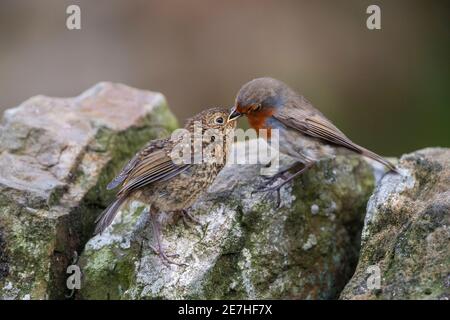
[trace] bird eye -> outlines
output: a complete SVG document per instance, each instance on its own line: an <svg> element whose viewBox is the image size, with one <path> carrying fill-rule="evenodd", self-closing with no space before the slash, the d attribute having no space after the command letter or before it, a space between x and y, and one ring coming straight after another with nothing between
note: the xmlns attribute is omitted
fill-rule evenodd
<svg viewBox="0 0 450 320"><path fill-rule="evenodd" d="M223 117L220 117L216 118L215 122L218 124L223 124L224 122L224 118Z"/></svg>
<svg viewBox="0 0 450 320"><path fill-rule="evenodd" d="M258 104L254 106L253 105L252 111L259 111L261 109L262 105L263 104Z"/></svg>

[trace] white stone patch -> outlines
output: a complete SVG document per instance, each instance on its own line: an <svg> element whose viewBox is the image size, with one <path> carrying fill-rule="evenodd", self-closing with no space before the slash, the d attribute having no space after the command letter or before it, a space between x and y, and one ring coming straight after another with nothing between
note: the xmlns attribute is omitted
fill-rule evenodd
<svg viewBox="0 0 450 320"><path fill-rule="evenodd" d="M333 201L331 201L330 205L326 208L324 210L325 214L330 217L330 216L334 215L334 211L335 213L337 209L337 204ZM332 219L334 218L329 218Z"/></svg>
<svg viewBox="0 0 450 320"><path fill-rule="evenodd" d="M242 251L242 255L244 259L244 260L239 261L238 265L241 270L242 270L241 274L243 282L243 286L246 292L249 299L254 299L256 298L255 289L253 284L251 280L251 261L252 259L250 251L246 248L245 247Z"/></svg>
<svg viewBox="0 0 450 320"><path fill-rule="evenodd" d="M201 292L202 286L197 280L210 269L214 262L218 257L220 252L220 246L212 245L223 242L224 229L231 229L235 213L224 205L219 205L209 208L209 212L197 216L204 227L197 227L199 230L208 227L204 231L203 240L209 245L205 247L197 247L200 236L191 231L184 231L184 241L179 241L179 235L176 233L171 233L170 228L165 230L163 237L163 245L169 254L175 253L180 255L172 260L176 261L188 263L189 267L172 265L166 267L158 256L153 253L150 248L144 246L140 263L136 265L136 278L137 286L132 290L127 290L125 295L129 298L134 299L144 296L165 296L171 299L180 299L186 291L192 290L196 292ZM179 289L174 291L174 286Z"/></svg>
<svg viewBox="0 0 450 320"><path fill-rule="evenodd" d="M85 249L94 250L98 250L103 247L111 245L115 243L119 243L120 248L125 249L129 249L131 245L131 236L135 227L143 223L142 215L146 211L141 211L141 215L137 217L130 212L137 212L139 208L143 206L141 202L133 201L123 205L125 206L120 210L110 226L104 230L102 234L99 234L90 239L86 244ZM119 235L114 233L114 227L119 224L122 228L125 224L129 226L128 230L125 234Z"/></svg>
<svg viewBox="0 0 450 320"><path fill-rule="evenodd" d="M308 238L306 242L303 246L302 248L306 251L310 249L316 245L317 245L317 239L315 235L313 234L309 234Z"/></svg>
<svg viewBox="0 0 450 320"><path fill-rule="evenodd" d="M6 300L15 300L18 298L19 290L19 289L14 287L12 282L7 282L3 288L3 295L1 299Z"/></svg>
<svg viewBox="0 0 450 320"><path fill-rule="evenodd" d="M4 287L3 289L6 290L10 290L14 287L13 286L11 282L8 282Z"/></svg>

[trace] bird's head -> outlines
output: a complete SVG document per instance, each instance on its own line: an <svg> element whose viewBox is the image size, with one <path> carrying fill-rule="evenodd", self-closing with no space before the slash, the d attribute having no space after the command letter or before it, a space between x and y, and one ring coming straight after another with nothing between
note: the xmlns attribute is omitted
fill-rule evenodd
<svg viewBox="0 0 450 320"><path fill-rule="evenodd" d="M202 143L207 144L223 141L228 145L232 142L233 138L234 130L236 126L236 121L232 120L227 120L229 113L229 109L221 107L207 109L187 120L185 125L185 129L192 133L192 139L195 139L198 133L201 133L202 139Z"/></svg>
<svg viewBox="0 0 450 320"><path fill-rule="evenodd" d="M254 117L255 118L267 116L271 114L277 108L283 105L285 91L289 89L286 84L278 80L271 78L266 77L255 79L243 85L239 91L236 97L235 103L228 118L229 121L234 120L242 116Z"/></svg>
<svg viewBox="0 0 450 320"><path fill-rule="evenodd" d="M186 121L185 128L193 130L194 124L198 124L202 126L202 131L209 129L216 129L220 131L224 131L236 128L236 121L227 121L229 113L229 109L221 107L207 109L198 114L191 118Z"/></svg>

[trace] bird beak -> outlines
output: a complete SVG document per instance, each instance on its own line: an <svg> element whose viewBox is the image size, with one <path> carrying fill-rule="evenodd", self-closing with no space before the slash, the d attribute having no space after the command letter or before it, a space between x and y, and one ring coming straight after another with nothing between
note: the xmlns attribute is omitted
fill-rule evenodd
<svg viewBox="0 0 450 320"><path fill-rule="evenodd" d="M230 115L229 115L227 123L228 122L229 122L233 120L235 120L242 116L242 114L237 111L236 108L232 108Z"/></svg>

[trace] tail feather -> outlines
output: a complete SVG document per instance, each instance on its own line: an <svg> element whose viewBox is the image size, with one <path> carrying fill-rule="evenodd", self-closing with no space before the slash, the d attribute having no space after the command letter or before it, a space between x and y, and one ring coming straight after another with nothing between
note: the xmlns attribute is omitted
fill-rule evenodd
<svg viewBox="0 0 450 320"><path fill-rule="evenodd" d="M393 172L399 173L395 165L390 162L382 157L371 151L361 147L361 154L378 162L386 166L390 171L395 171Z"/></svg>
<svg viewBox="0 0 450 320"><path fill-rule="evenodd" d="M96 235L103 232L112 222L114 219L118 211L122 205L126 200L126 195L123 195L119 197L106 208L97 218L95 222L97 223L96 226L94 233Z"/></svg>

